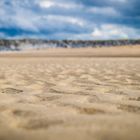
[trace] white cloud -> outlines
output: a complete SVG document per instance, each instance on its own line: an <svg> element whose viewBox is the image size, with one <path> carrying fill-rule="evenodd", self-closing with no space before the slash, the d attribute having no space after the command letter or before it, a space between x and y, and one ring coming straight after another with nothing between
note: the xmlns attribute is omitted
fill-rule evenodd
<svg viewBox="0 0 140 140"><path fill-rule="evenodd" d="M94 8L90 8L88 11L94 14L107 15L115 16L119 16L121 14L113 8L111 7L92 7Z"/></svg>
<svg viewBox="0 0 140 140"><path fill-rule="evenodd" d="M53 15L49 15L44 17L45 18L51 22L56 24L57 23L61 22L64 23L68 23L80 26L84 26L85 22L81 19L80 19L73 17L67 16Z"/></svg>
<svg viewBox="0 0 140 140"><path fill-rule="evenodd" d="M0 27L6 28L10 27L11 28L15 28L15 29L17 28L29 31L33 31L37 32L39 31L37 26L40 21L38 20L39 16L33 11L32 10L32 9L27 8L27 5L24 8L24 6L22 7L18 2L20 1L15 1L15 0L11 2L13 4L9 6L11 7L10 8L6 5L4 3L0 3L0 4L2 7L0 10L0 18L1 16L0 23ZM28 1L24 1L24 4L28 4L26 3L30 1L26 0Z"/></svg>
<svg viewBox="0 0 140 140"><path fill-rule="evenodd" d="M78 5L72 2L67 2L67 3L55 1L53 0L42 0L40 1L39 1L38 5L39 3L40 7L47 8L58 7L66 9L70 9L80 7L80 5Z"/></svg>
<svg viewBox="0 0 140 140"><path fill-rule="evenodd" d="M113 1L117 2L124 3L128 1L129 0L116 0L118 1L114 0L110 0L110 2L115 2Z"/></svg>
<svg viewBox="0 0 140 140"><path fill-rule="evenodd" d="M93 36L94 39L121 39L134 38L139 35L137 34L135 29L128 27L127 27L120 25L108 24L104 24L106 25L102 25L101 27L96 27L92 33L91 36Z"/></svg>
<svg viewBox="0 0 140 140"><path fill-rule="evenodd" d="M45 8L49 8L55 5L55 2L51 1L49 1L43 0L45 1L41 1L39 4L40 6Z"/></svg>
<svg viewBox="0 0 140 140"><path fill-rule="evenodd" d="M15 25L21 28L26 30L38 32L37 22L38 23L39 22L38 19L38 15L37 17L34 13L27 10L28 11L21 11L20 9L19 13L18 11L14 17L14 21L15 20L14 22L17 24Z"/></svg>

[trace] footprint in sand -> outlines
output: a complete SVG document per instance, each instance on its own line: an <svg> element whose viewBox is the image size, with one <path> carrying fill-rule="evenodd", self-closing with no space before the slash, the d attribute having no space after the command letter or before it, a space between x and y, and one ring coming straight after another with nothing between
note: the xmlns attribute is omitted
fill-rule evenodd
<svg viewBox="0 0 140 140"><path fill-rule="evenodd" d="M0 93L7 94L19 94L23 92L23 90L16 89L12 88L3 88L5 89L0 89Z"/></svg>
<svg viewBox="0 0 140 140"><path fill-rule="evenodd" d="M24 117L22 118L32 117L36 115L36 113L32 111L28 110L24 110L16 109L14 110L12 110L12 115L16 116L17 117Z"/></svg>
<svg viewBox="0 0 140 140"><path fill-rule="evenodd" d="M140 101L140 97L136 97L138 98L129 98L129 100L138 101Z"/></svg>
<svg viewBox="0 0 140 140"><path fill-rule="evenodd" d="M61 104L61 106L69 107L77 111L78 113L88 115L100 114L104 114L106 112L103 110L91 107L83 107L77 106L74 104L63 104L65 103Z"/></svg>
<svg viewBox="0 0 140 140"><path fill-rule="evenodd" d="M22 128L28 130L35 130L42 129L46 129L50 127L55 125L59 125L63 123L63 121L59 120L49 120L45 118L46 119L40 118L34 118L36 119L33 118L25 121L20 122L17 126L17 127Z"/></svg>
<svg viewBox="0 0 140 140"><path fill-rule="evenodd" d="M37 115L36 112L34 112L30 110L23 110L19 109L15 109L11 111L10 110L10 115L9 113L9 111L7 115L11 117L11 125L17 128L19 128L27 130L31 130L46 129L49 127L62 124L64 122L61 120L54 120L46 118L42 118L42 117Z"/></svg>
<svg viewBox="0 0 140 140"><path fill-rule="evenodd" d="M61 96L55 95L51 96L37 95L35 96L37 97L41 100L39 101L53 101L57 100L61 98Z"/></svg>
<svg viewBox="0 0 140 140"><path fill-rule="evenodd" d="M106 113L102 110L94 108L92 108L82 107L84 108L80 107L78 108L77 108L79 113L83 114L92 115L97 114L101 114Z"/></svg>
<svg viewBox="0 0 140 140"><path fill-rule="evenodd" d="M121 105L117 108L122 110L125 111L135 113L140 113L140 107L131 105Z"/></svg>

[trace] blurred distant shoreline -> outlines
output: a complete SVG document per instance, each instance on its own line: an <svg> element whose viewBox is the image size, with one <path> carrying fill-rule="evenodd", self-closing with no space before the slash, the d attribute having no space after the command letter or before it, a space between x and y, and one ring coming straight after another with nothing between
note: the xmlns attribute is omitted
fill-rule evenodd
<svg viewBox="0 0 140 140"><path fill-rule="evenodd" d="M93 48L100 47L108 47L125 46L136 46L140 45L140 39L136 39L120 40L52 40L34 39L11 39L13 40L7 39L0 39L0 51L14 51L31 50L37 50L49 48L85 48L89 47Z"/></svg>
<svg viewBox="0 0 140 140"><path fill-rule="evenodd" d="M140 45L130 45L132 46L128 46L108 47L87 47L81 48L83 47L77 48L46 48L48 49L43 48L38 50L34 49L19 51L0 51L0 58L34 58L38 58L59 57L66 58L71 57L69 58L80 57L88 57L86 58L93 57L135 57L140 58Z"/></svg>

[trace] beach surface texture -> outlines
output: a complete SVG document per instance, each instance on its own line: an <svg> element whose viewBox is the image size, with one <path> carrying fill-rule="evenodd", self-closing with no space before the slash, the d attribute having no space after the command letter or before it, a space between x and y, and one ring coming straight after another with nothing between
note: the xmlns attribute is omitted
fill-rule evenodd
<svg viewBox="0 0 140 140"><path fill-rule="evenodd" d="M140 140L140 60L140 48L121 48L123 49L111 48L100 48L94 49L90 48L84 49L55 49L41 50L37 52L27 52L1 53L0 56L0 140L70 140Z"/></svg>

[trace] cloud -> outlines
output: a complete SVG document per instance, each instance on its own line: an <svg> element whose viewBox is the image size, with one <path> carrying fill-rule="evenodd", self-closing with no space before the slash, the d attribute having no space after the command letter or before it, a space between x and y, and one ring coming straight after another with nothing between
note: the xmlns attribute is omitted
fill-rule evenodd
<svg viewBox="0 0 140 140"><path fill-rule="evenodd" d="M109 38L116 39L122 39L135 38L136 36L139 37L140 37L140 36L135 29L126 27L124 26L118 25L106 24L104 25L100 26L102 27L95 28L91 35L92 35L94 39L101 39L99 38L106 39L111 39Z"/></svg>
<svg viewBox="0 0 140 140"><path fill-rule="evenodd" d="M140 2L139 0L83 0L28 0L22 0L22 2L18 0L0 0L0 37L10 38L33 37L39 38L58 39L105 39L128 38L138 38L140 33L140 12L139 8Z"/></svg>
<svg viewBox="0 0 140 140"><path fill-rule="evenodd" d="M41 6L39 7L46 8L51 8L55 7L56 8L57 7L67 9L71 9L76 8L81 6L79 5L78 5L75 3L70 2L66 3L62 2L64 3L62 3L52 0L41 0L38 4Z"/></svg>
<svg viewBox="0 0 140 140"><path fill-rule="evenodd" d="M53 23L57 23L55 22L60 23L64 23L76 25L80 26L84 26L84 21L80 19L72 17L64 16L60 16L56 15L58 16L53 15L49 15L45 17L45 18Z"/></svg>
<svg viewBox="0 0 140 140"><path fill-rule="evenodd" d="M89 8L89 12L93 14L101 15L110 16L120 16L120 13L115 9L111 7L101 7L103 8L99 7L91 7L93 8Z"/></svg>

